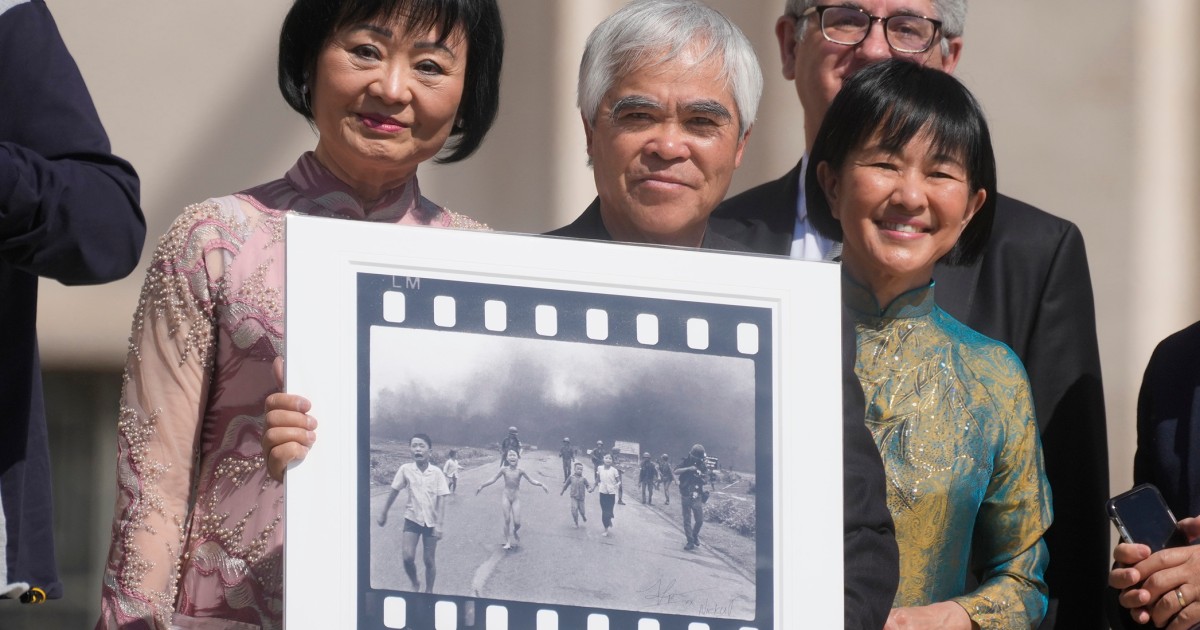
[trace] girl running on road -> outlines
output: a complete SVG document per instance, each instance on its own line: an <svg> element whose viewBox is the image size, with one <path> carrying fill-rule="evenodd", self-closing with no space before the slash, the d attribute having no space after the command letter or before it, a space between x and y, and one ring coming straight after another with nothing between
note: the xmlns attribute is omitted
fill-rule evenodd
<svg viewBox="0 0 1200 630"><path fill-rule="evenodd" d="M602 514L602 521L604 528L603 536L607 537L612 526L613 511L621 483L620 472L613 465L613 458L611 454L604 454L603 459L603 464L597 471L598 482L597 486Z"/></svg>
<svg viewBox="0 0 1200 630"><path fill-rule="evenodd" d="M481 485L476 491L476 495L502 477L504 478L504 492L501 500L502 510L504 517L504 530L505 542L503 549L513 549L520 541L518 532L521 526L520 519L520 510L519 491L521 479L526 479L532 484L542 488L544 492L548 493L546 486L531 477L518 467L518 454L516 450L509 449L505 454L506 466L500 469L493 478Z"/></svg>

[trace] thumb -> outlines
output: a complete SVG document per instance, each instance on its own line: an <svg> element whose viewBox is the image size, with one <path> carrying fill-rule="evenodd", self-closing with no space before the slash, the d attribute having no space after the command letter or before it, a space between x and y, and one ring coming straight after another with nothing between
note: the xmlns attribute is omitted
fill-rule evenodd
<svg viewBox="0 0 1200 630"><path fill-rule="evenodd" d="M1193 541L1200 537L1200 517L1192 517L1190 518L1186 518L1178 522L1178 527L1185 535L1189 541Z"/></svg>

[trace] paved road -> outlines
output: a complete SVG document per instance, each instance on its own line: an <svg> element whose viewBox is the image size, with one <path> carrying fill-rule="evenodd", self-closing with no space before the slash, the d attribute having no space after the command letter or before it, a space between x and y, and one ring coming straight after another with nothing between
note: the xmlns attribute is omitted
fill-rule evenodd
<svg viewBox="0 0 1200 630"><path fill-rule="evenodd" d="M475 489L497 472L499 459L460 473L458 492L447 499L445 533L437 550L438 573L434 591L438 593L505 600L528 601L672 614L751 619L754 612L754 583L706 547L684 552L682 532L653 508L641 505L631 471L626 471L626 505L616 506L611 537L602 537L598 496L593 492L586 500L588 522L575 529L570 516L568 496L559 496L563 471L556 453L535 451L524 454L520 466L533 478L547 485L549 494L523 481L520 492L522 512L521 547L511 551L503 550L502 479L475 496ZM383 529L373 525L384 504L388 488L375 488L371 501L372 537L371 587L394 590L411 589L401 563L400 540L406 495L398 498ZM425 577L418 545L418 574ZM591 480L591 463L585 463L585 474Z"/></svg>

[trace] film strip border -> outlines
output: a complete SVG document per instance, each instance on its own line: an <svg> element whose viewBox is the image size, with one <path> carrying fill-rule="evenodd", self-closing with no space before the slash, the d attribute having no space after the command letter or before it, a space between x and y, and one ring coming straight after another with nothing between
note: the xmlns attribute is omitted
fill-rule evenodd
<svg viewBox="0 0 1200 630"><path fill-rule="evenodd" d="M371 326L391 326L636 347L747 358L755 362L758 386L755 427L756 452L768 454L756 461L759 521L773 524L772 491L772 316L771 309L671 297L649 297L430 278L359 273L358 278L358 347L367 348ZM359 630L421 629L448 630L729 630L766 630L774 627L774 578L771 527L757 533L756 618L750 621L686 616L555 604L380 590L369 587L369 548L359 549ZM360 386L358 409L369 410L369 391ZM359 353L359 374L369 373L370 354ZM361 441L366 444L369 421L365 412L359 423ZM360 523L370 523L365 504L359 516ZM366 469L360 471L360 488L367 485Z"/></svg>
<svg viewBox="0 0 1200 630"><path fill-rule="evenodd" d="M637 345L677 351L694 351L727 356L756 357L769 343L770 314L763 309L708 303L438 280L425 278L361 275L387 281L387 285L368 287L365 303L360 303L360 315L372 320L359 322L369 325L401 325L415 328L438 329L618 345ZM738 321L732 329L715 327L712 322L722 323Z"/></svg>

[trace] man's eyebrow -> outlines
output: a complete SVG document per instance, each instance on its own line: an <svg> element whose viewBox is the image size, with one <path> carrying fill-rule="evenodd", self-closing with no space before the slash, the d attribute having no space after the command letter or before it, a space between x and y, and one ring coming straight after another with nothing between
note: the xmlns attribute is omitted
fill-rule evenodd
<svg viewBox="0 0 1200 630"><path fill-rule="evenodd" d="M610 117L614 122L623 112L632 109L639 109L662 110L662 105L657 101L651 98L641 95L629 95L619 99L612 105Z"/></svg>
<svg viewBox="0 0 1200 630"><path fill-rule="evenodd" d="M729 109L716 100L706 99L684 103L683 108L686 112L695 113L706 114L726 120L732 120L733 116Z"/></svg>
<svg viewBox="0 0 1200 630"><path fill-rule="evenodd" d="M932 19L938 19L934 16L929 16L911 8L904 7L896 9L889 14L892 16L899 16L926 17ZM869 14L871 13L865 9L861 3L851 1L842 3L832 6L837 6L843 8L847 8L856 9ZM879 16L882 17L890 17L888 16Z"/></svg>

